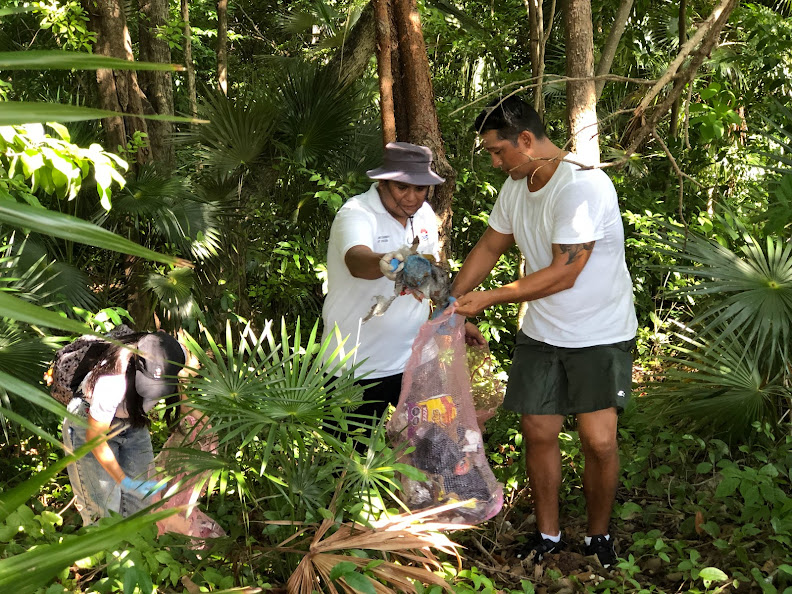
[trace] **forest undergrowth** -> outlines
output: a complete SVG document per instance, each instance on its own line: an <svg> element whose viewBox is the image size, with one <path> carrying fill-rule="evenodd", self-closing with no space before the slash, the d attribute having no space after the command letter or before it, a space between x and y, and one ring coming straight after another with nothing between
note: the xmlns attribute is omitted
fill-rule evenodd
<svg viewBox="0 0 792 594"><path fill-rule="evenodd" d="M792 501L792 435L773 440L769 427L756 427L757 439L752 445L731 445L718 439L705 440L659 423L639 402L622 417L620 433L621 477L611 528L620 560L616 567L604 570L595 558L584 556L582 542L586 531L580 444L572 424L561 435L564 475L561 497L561 524L567 549L538 563L515 557L520 546L535 528L529 489L525 483L524 462L516 415L502 411L489 422L487 434L491 463L504 487L506 502L499 516L477 529L452 533L452 539L464 545L461 567L455 558L444 558L444 576L455 592L570 594L574 592L761 592L765 594L792 593ZM256 563L259 519L254 511L247 519L251 528L247 535L240 524L240 500L214 497L207 502L208 509L227 530L231 539L205 552L196 551L175 535L156 538L155 526L134 536L127 547L94 555L62 571L55 583L39 591L51 594L70 592L206 592L251 585L282 593L285 585ZM22 507L0 526L0 548L5 554L56 541L82 530L65 474L47 486L30 509ZM2 458L2 474L23 477L57 454L30 440ZM440 593L439 586L418 587L420 592Z"/></svg>

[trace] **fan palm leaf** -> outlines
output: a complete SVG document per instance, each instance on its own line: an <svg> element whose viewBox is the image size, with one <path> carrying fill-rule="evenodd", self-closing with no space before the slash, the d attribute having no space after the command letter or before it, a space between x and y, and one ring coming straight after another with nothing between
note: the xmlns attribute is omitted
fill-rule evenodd
<svg viewBox="0 0 792 594"><path fill-rule="evenodd" d="M146 279L145 286L154 292L160 303L164 306L171 316L181 320L187 319L195 316L197 307L193 294L194 281L193 270L186 268L177 268L169 271L165 274L151 272Z"/></svg>
<svg viewBox="0 0 792 594"><path fill-rule="evenodd" d="M199 155L205 167L221 174L238 171L242 168L250 168L262 158L270 142L275 118L277 111L262 94L230 98L217 91L207 91L199 108L199 114L212 123L197 127L191 131L176 135L184 142L197 142L201 148Z"/></svg>
<svg viewBox="0 0 792 594"><path fill-rule="evenodd" d="M694 339L686 334L675 334L683 343L675 348L676 356L666 359L670 365L663 381L649 385L649 399L662 407L670 418L687 427L694 427L703 432L727 435L737 438L743 438L751 435L753 424L757 422L776 423L784 407L789 405L789 399L792 395L784 370L777 368L768 375L762 351L748 347L734 334L719 335L714 332Z"/></svg>
<svg viewBox="0 0 792 594"><path fill-rule="evenodd" d="M351 373L342 369L343 362L336 361L337 352L328 353L330 341L318 345L316 338L318 324L313 327L306 347L300 346L299 323L292 343L287 336L283 345L277 344L269 322L260 335L256 337L249 325L242 331L237 345L231 327L227 323L225 345L218 344L206 330L205 335L212 356L205 354L193 338L188 339L192 352L198 357L200 366L188 389L193 406L205 414L211 424L220 435L221 444L235 440L245 445L259 435L268 435L283 422L310 432L315 432L330 440L334 439L329 432L338 429L334 422L341 409L357 405L360 401L361 389L355 385ZM286 335L285 322L281 335ZM325 354L329 355L327 361L322 360Z"/></svg>
<svg viewBox="0 0 792 594"><path fill-rule="evenodd" d="M344 591L351 594L370 589L382 594L401 592L415 593L420 591L412 580L437 586L450 593L453 589L429 568L439 569L441 565L434 553L433 549L458 558L458 545L441 531L470 528L468 526L438 522L433 519L449 509L464 504L456 503L414 514L403 514L384 519L369 527L347 524L337 525L333 519L326 519L318 526L307 526L300 532L281 543L277 549L283 552L295 552L292 541L311 530L315 531L309 543L309 549L288 581L287 590L294 594L309 594L315 591L319 583L330 592ZM400 563L378 560L374 562L369 558L342 554L343 551L354 549L388 552L404 561ZM347 564L352 571L338 571L339 564ZM407 563L419 564L423 567L412 566ZM374 580L365 575L370 574Z"/></svg>
<svg viewBox="0 0 792 594"><path fill-rule="evenodd" d="M325 161L328 155L344 152L355 131L354 124L360 113L360 95L354 85L344 86L330 70L311 64L300 63L287 68L283 82L277 90L275 100L280 107L280 114L278 118L278 142L286 156L298 163L305 165L314 165Z"/></svg>
<svg viewBox="0 0 792 594"><path fill-rule="evenodd" d="M175 244L184 253L190 252L194 259L202 260L218 254L220 239L219 207L215 202L205 198L193 188L189 180L181 176L173 176L160 173L152 166L144 166L128 184L115 201L113 211L108 215L112 221L119 221L126 216L132 216L150 222L156 232L156 239L167 244Z"/></svg>
<svg viewBox="0 0 792 594"><path fill-rule="evenodd" d="M191 337L184 339L200 363L186 389L190 405L203 414L218 437L219 451L229 476L243 482L237 490L256 505L261 504L270 516L299 520L318 517L327 509L340 476L346 477L340 509L356 509L362 520L384 510L383 498L388 497L398 503L396 473L415 473L414 469L397 463L395 454L384 445L383 428L379 420L349 412L361 402L362 389L356 385L352 372L341 367L349 358L338 360L339 351L329 352L331 341L318 342L318 324L304 337L299 322L291 337L282 323L280 335L274 333L270 323L257 335L247 325L237 337L228 324L224 343L216 340L207 330L205 336L209 349L205 353ZM350 432L357 429L370 436L359 454Z"/></svg>
<svg viewBox="0 0 792 594"><path fill-rule="evenodd" d="M720 221L736 236L742 238L742 245L735 251L713 240L694 234L683 235L670 231L663 240L670 247L666 254L692 264L673 266L676 272L689 275L696 279L696 283L673 291L673 295L698 300L704 296L705 307L690 324L702 324L705 333L719 327L724 338L733 335L740 336L746 344L756 343L758 349L764 349L766 361L771 365L780 358L786 361L789 353L790 330L792 326L792 245L777 237L768 237L763 241L757 238L735 217L719 217ZM669 231L675 229L669 225Z"/></svg>

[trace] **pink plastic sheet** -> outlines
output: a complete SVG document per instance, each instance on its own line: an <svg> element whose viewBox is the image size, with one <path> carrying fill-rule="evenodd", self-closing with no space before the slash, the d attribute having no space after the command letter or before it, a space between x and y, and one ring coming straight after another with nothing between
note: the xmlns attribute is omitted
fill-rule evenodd
<svg viewBox="0 0 792 594"><path fill-rule="evenodd" d="M225 536L225 532L216 521L197 508L197 502L207 492L206 474L188 477L186 473L179 473L171 479L165 489L152 496L152 501L159 501L176 484L179 491L168 498L159 509L167 509L179 506L188 506L187 509L158 522L157 523L159 535L169 532L182 534L199 539L215 538ZM206 430L198 434L201 426L193 416L189 415L180 422L180 429L173 433L164 444L163 449L155 458L155 466L169 470L174 466L169 448L195 447L205 452L216 452L218 443L216 435ZM188 427L185 433L184 427Z"/></svg>

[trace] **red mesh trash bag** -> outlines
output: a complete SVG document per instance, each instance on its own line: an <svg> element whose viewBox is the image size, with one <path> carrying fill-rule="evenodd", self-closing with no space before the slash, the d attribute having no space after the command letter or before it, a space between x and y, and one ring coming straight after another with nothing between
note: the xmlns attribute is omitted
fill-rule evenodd
<svg viewBox="0 0 792 594"><path fill-rule="evenodd" d="M404 455L401 461L416 467L426 475L427 481L415 481L402 475L403 501L412 511L459 501L475 500L470 503L444 513L441 519L448 522L471 524L482 522L497 514L503 503L502 487L496 480L487 461L471 392L464 333L464 318L455 314L453 304L437 318L426 322L421 328L412 348L412 353L404 372L400 399L387 428L388 437L395 448L405 443L415 448L411 453Z"/></svg>

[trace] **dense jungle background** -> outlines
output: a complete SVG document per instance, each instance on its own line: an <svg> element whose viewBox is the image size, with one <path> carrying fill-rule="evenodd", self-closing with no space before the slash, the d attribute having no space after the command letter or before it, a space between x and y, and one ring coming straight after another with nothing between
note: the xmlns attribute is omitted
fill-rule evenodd
<svg viewBox="0 0 792 594"><path fill-rule="evenodd" d="M787 0L564 0L296 0L140 1L98 0L1 1L0 7L0 339L0 592L392 592L732 592L792 593L792 368L789 349L792 324L792 4ZM381 424L353 413L360 391L345 373L328 394L319 338L327 237L334 214L346 199L368 188L365 170L378 165L384 139L431 145L447 182L432 199L443 225L447 266L456 271L484 229L504 176L477 147L473 119L487 101L513 93L530 100L546 120L550 138L605 166L620 196L639 321L632 408L620 420L622 473L612 527L621 561L608 571L577 548L585 532L580 446L573 423L564 428L562 526L572 549L536 565L513 551L534 529L517 416L501 411L487 425L484 442L507 501L501 514L474 530L438 532L435 524L400 515L398 473L410 473L385 442ZM180 333L200 364L185 388L189 399L211 422L218 440L217 455L180 449L181 468L206 480L201 506L227 534L199 546L178 535L157 536L156 511L84 528L73 506L59 426L67 411L48 395L43 379L56 349L81 334L106 332L123 322ZM501 381L507 379L519 312L517 306L491 308L477 320L489 341ZM486 284L507 283L521 272L517 250L502 258ZM160 416L152 420L156 452L169 434ZM357 450L347 430L367 445Z"/></svg>

